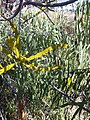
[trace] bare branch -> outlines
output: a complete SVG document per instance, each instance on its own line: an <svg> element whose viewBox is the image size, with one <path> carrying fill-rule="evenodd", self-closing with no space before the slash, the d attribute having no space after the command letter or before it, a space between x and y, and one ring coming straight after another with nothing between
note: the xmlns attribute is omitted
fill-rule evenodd
<svg viewBox="0 0 90 120"><path fill-rule="evenodd" d="M63 6L74 3L75 2L79 0L69 0L65 2L57 3L49 3L47 4L39 2L35 2L27 1L23 3L23 0L20 0L19 7L16 9L14 14L7 18L9 20L14 18L20 11L23 7L24 6L28 5L32 5L38 7L56 7ZM4 21L6 19L0 18L0 21Z"/></svg>
<svg viewBox="0 0 90 120"><path fill-rule="evenodd" d="M30 5L42 7L56 7L63 6L74 3L75 2L79 0L69 0L65 2L55 3L49 3L47 4L39 2L35 2L27 1L22 4L24 5Z"/></svg>

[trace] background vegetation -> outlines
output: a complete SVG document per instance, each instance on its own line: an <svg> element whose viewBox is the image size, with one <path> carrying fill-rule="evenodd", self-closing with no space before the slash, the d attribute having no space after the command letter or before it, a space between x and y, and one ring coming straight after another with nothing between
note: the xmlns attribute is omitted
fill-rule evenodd
<svg viewBox="0 0 90 120"><path fill-rule="evenodd" d="M38 14L41 12L38 8L38 12L34 10L30 11L32 9L30 8L20 12L19 17L17 16L13 19L13 23L16 24L17 28L19 32L22 43L22 45L20 53L28 57L36 54L42 51L50 46L62 43L63 44L68 44L69 48L58 47L46 55L39 58L31 60L28 64L33 63L38 67L47 68L45 72L39 70L33 69L28 69L21 64L17 65L10 70L0 75L0 107L1 117L7 120L15 120L19 119L18 116L18 101L22 99L25 113L27 120L73 120L75 117L75 120L90 120L90 7L88 2L84 2L81 6L79 5L77 6L77 10L71 14L75 14L74 19L65 16L65 14L63 11L63 17L61 11L60 13L56 12L48 12L49 18L44 13ZM0 45L7 49L6 42L8 36L15 37L15 36L8 21L0 21ZM18 60L12 60L1 51L0 51L0 64L4 67L9 64ZM59 66L59 68L55 70L48 70L48 66L52 67L55 66ZM1 70L1 65L0 68Z"/></svg>

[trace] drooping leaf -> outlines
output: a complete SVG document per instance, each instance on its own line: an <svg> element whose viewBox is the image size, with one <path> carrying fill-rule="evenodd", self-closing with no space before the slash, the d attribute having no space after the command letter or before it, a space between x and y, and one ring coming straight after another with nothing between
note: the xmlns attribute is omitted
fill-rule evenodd
<svg viewBox="0 0 90 120"><path fill-rule="evenodd" d="M20 35L18 35L17 39L14 43L14 47L16 47L19 51L21 48L21 44Z"/></svg>
<svg viewBox="0 0 90 120"><path fill-rule="evenodd" d="M18 50L20 50L21 44L20 36L18 30L17 31L17 27L13 22L13 21L6 19L5 16L2 15L2 16L5 20L9 22L12 29L15 34L15 36L14 47L17 47Z"/></svg>
<svg viewBox="0 0 90 120"><path fill-rule="evenodd" d="M9 48L17 57L18 59L19 57L19 51L17 47L16 48L14 44L15 44L14 40L15 42L15 39L9 36L8 37L7 41L6 39L6 44Z"/></svg>
<svg viewBox="0 0 90 120"><path fill-rule="evenodd" d="M30 64L28 65L24 63L23 64L24 66L28 68L33 70L45 72L48 71L55 70L59 68L61 67L59 66L47 67L39 67L36 65L35 64L35 63Z"/></svg>
<svg viewBox="0 0 90 120"><path fill-rule="evenodd" d="M19 56L19 52L17 48L15 47L13 47L12 50L15 54L17 58L21 57Z"/></svg>
<svg viewBox="0 0 90 120"><path fill-rule="evenodd" d="M57 44L52 46L51 46L47 48L41 52L40 52L35 55L31 56L28 58L25 59L28 61L30 61L34 59L42 57L43 55L47 55L45 54L51 51L52 51L58 47L64 48L68 48L68 44Z"/></svg>
<svg viewBox="0 0 90 120"><path fill-rule="evenodd" d="M12 68L17 64L19 63L17 62L14 63L9 65L8 65L0 69L0 75L8 71Z"/></svg>

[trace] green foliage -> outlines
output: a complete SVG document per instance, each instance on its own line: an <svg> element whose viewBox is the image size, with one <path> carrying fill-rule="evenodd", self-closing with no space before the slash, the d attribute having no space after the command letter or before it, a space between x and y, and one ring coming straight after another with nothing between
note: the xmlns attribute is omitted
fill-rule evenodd
<svg viewBox="0 0 90 120"><path fill-rule="evenodd" d="M75 29L75 34L74 32L72 36L69 34L65 34L68 32L64 29L67 25L59 19L55 20L55 24L53 26L52 24L44 15L42 20L40 16L36 16L36 17L29 20L23 24L25 17L32 17L32 15L22 15L20 30L20 35L22 43L21 51L20 53L26 57L28 58L29 56L34 55L44 50L44 49L49 47L49 46L61 43L66 43L70 44L68 49L59 48L59 47L54 50L47 55L49 56L42 56L41 58L35 59L29 62L30 64L33 62L37 65L44 67L56 65L60 66L62 65L63 67L56 70L43 72L41 71L37 71L25 68L24 68L22 64L16 65L13 69L2 75L2 76L6 81L6 82L10 84L13 89L14 87L17 93L16 96L10 97L12 102L11 103L13 104L10 104L9 100L7 100L8 104L12 106L7 106L7 109L5 109L5 114L9 113L12 113L8 111L16 112L15 109L15 103L12 101L16 101L19 97L25 99L26 103L26 108L27 116L29 116L28 119L43 120L43 119L58 120L71 119L73 120L74 118L79 119L79 114L82 115L82 110L85 114L84 118L87 119L88 117L88 113L83 110L83 107L88 108L86 109L90 110L89 104L90 94L90 74L89 76L90 69L89 67L90 65L90 15L89 5L86 1L80 8L79 5L76 12ZM58 89L59 89L70 96L76 103L77 101L77 105L64 96L54 89L51 85L52 82ZM6 22L4 27L2 22L2 24L3 28L1 37L6 36L10 32L10 25L8 28ZM7 59L8 60L8 64L10 63L10 59L6 58L3 62L2 59L6 56L5 55L4 53L3 55L0 59L2 62L0 62L4 67L7 63ZM7 93L12 90L9 88L6 89L2 88L1 89L7 90L2 94L5 96L5 100L7 97ZM5 48L5 44L6 40L4 38L4 40L0 42ZM74 108L73 113L69 112ZM9 28L9 32L5 30ZM27 53L26 51L28 51L28 55ZM74 116L78 116L77 118ZM17 25L18 27L18 22ZM74 107L75 104L75 109Z"/></svg>

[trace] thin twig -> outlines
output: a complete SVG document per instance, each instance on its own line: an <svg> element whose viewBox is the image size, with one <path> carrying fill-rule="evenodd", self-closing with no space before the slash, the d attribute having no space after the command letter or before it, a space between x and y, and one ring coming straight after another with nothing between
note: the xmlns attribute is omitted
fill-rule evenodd
<svg viewBox="0 0 90 120"><path fill-rule="evenodd" d="M54 23L49 16L45 11L43 11L44 13L52 24L55 25Z"/></svg>
<svg viewBox="0 0 90 120"><path fill-rule="evenodd" d="M81 107L81 105L73 100L70 96L59 89L52 83L49 84L58 92L69 99L70 101L74 103L74 105L76 105L80 107ZM90 113L90 110L89 110L84 107L81 108L83 109L89 113Z"/></svg>
<svg viewBox="0 0 90 120"><path fill-rule="evenodd" d="M35 15L31 16L26 20L23 22L23 24L29 20L32 19L43 12L47 17L52 24L55 25L54 23L49 16L45 11L46 10L42 10L41 12L37 12ZM41 8L40 7L36 7L39 8L41 10Z"/></svg>

